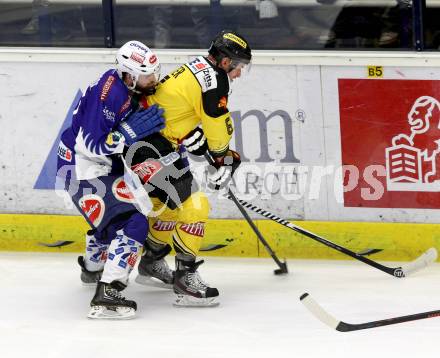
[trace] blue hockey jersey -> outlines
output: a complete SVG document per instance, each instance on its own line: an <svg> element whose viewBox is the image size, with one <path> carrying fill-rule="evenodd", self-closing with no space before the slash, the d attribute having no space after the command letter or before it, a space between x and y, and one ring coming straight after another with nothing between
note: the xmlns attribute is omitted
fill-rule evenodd
<svg viewBox="0 0 440 358"><path fill-rule="evenodd" d="M136 109L132 103L132 99L128 89L122 80L118 75L116 70L112 69L104 73L99 80L89 86L77 105L73 115L71 126L62 133L58 151L58 173L63 166L68 165L73 168L75 179L82 180L91 179L111 173L115 166L121 163L115 163L111 156L123 152L124 146L124 141L121 135L113 132L120 122L127 118Z"/></svg>

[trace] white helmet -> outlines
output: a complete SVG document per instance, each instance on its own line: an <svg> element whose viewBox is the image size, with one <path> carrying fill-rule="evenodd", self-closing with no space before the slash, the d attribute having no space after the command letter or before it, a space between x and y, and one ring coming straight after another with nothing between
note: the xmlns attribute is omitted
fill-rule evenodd
<svg viewBox="0 0 440 358"><path fill-rule="evenodd" d="M144 44L138 41L133 40L124 44L118 51L116 55L116 64L118 73L121 78L124 72L128 73L132 76L133 84L129 89L134 89L136 85L139 75L147 75L154 74L156 81L159 81L161 65L156 55Z"/></svg>

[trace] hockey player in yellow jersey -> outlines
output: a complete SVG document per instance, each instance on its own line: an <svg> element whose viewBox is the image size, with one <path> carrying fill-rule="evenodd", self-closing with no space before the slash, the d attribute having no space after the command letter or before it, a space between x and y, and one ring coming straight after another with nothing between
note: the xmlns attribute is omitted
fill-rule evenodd
<svg viewBox="0 0 440 358"><path fill-rule="evenodd" d="M183 306L212 306L218 304L218 290L208 285L201 278L197 270L202 261L196 262L196 258L205 234L205 224L208 218L210 207L206 195L201 192L188 167L185 151L202 156L208 153L215 163L209 170L208 179L210 186L218 189L227 185L232 175L240 163L240 155L228 147L234 129L232 119L227 106L231 82L240 78L244 71L249 71L251 59L251 50L247 41L238 33L231 31L223 31L213 39L207 57L200 56L180 67L163 78L153 95L146 97L147 107L156 104L164 109L165 127L161 132L147 137L143 146L127 153L126 159L131 164L133 171L139 175L153 203L153 214L149 216L149 232L143 256L139 265L139 275L135 281L145 283L151 279L147 267L159 262L163 264L163 257L169 253L172 244L176 252L176 269L174 276L173 289L177 296L175 304Z"/></svg>

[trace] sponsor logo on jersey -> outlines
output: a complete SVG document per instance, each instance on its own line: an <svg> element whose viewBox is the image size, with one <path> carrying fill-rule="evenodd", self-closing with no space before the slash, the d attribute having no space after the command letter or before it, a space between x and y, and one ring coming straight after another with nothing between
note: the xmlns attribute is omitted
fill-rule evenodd
<svg viewBox="0 0 440 358"><path fill-rule="evenodd" d="M203 222L196 222L198 223L182 224L180 227L180 229L188 234L195 236L203 237L204 235L204 229L205 223Z"/></svg>
<svg viewBox="0 0 440 358"><path fill-rule="evenodd" d="M145 183L149 182L163 167L160 162L150 160L152 161L147 161L134 165L131 169L139 176L141 180Z"/></svg>
<svg viewBox="0 0 440 358"><path fill-rule="evenodd" d="M130 95L124 104L123 104L118 113L119 115L121 114L129 108L131 104L131 97Z"/></svg>
<svg viewBox="0 0 440 358"><path fill-rule="evenodd" d="M153 54L149 59L149 63L152 64L156 63L157 62L157 58L156 55Z"/></svg>
<svg viewBox="0 0 440 358"><path fill-rule="evenodd" d="M226 109L227 107L227 98L224 96L219 99L218 108L221 108Z"/></svg>
<svg viewBox="0 0 440 358"><path fill-rule="evenodd" d="M205 83L206 87L209 88L211 87L212 83L212 77L210 72L209 69L205 69L204 71L203 69L203 76Z"/></svg>
<svg viewBox="0 0 440 358"><path fill-rule="evenodd" d="M130 57L130 58L136 62L140 63L141 65L145 61L145 57L136 52L132 52L132 53Z"/></svg>
<svg viewBox="0 0 440 358"><path fill-rule="evenodd" d="M108 255L107 256L107 251L102 251L100 259L101 262L106 262Z"/></svg>
<svg viewBox="0 0 440 358"><path fill-rule="evenodd" d="M104 202L102 198L94 194L88 194L79 199L79 205L84 214L85 214L91 223L95 226L99 226L100 223L104 215L105 207Z"/></svg>
<svg viewBox="0 0 440 358"><path fill-rule="evenodd" d="M105 106L103 110L103 113L106 119L112 122L116 121L115 120L115 116L116 116L115 112L114 112L110 110Z"/></svg>
<svg viewBox="0 0 440 358"><path fill-rule="evenodd" d="M217 82L216 73L214 69L210 67L206 67L206 68L200 71L195 71L191 68L192 71L195 75L201 87L203 93L207 92L208 91L217 87Z"/></svg>
<svg viewBox="0 0 440 358"><path fill-rule="evenodd" d="M175 221L165 221L157 220L153 225L153 229L157 231L170 231L174 230L176 223Z"/></svg>
<svg viewBox="0 0 440 358"><path fill-rule="evenodd" d="M60 142L58 147L57 154L60 158L68 162L71 162L72 160L73 155L71 150L65 146L63 142Z"/></svg>
<svg viewBox="0 0 440 358"><path fill-rule="evenodd" d="M101 92L101 96L100 97L101 101L105 101L112 86L115 80L115 77L113 76L109 76L104 85Z"/></svg>
<svg viewBox="0 0 440 358"><path fill-rule="evenodd" d="M131 253L128 258L127 261L128 265L133 268L135 265L137 261L138 255L135 253Z"/></svg>
<svg viewBox="0 0 440 358"><path fill-rule="evenodd" d="M112 186L112 191L116 199L117 199L124 202L131 203L135 202L135 200L134 196L126 184L123 178L122 177L115 180Z"/></svg>
<svg viewBox="0 0 440 358"><path fill-rule="evenodd" d="M223 38L228 39L240 45L241 47L246 48L247 48L247 45L245 41L239 37L231 33L227 33L223 35Z"/></svg>
<svg viewBox="0 0 440 358"><path fill-rule="evenodd" d="M107 138L105 143L110 146L112 146L115 144L117 144L122 140L123 136L122 134L116 131L108 134Z"/></svg>
<svg viewBox="0 0 440 358"><path fill-rule="evenodd" d="M208 68L209 68L209 66L205 61L203 58L197 58L191 62L189 62L187 66L188 66L193 73L196 73Z"/></svg>

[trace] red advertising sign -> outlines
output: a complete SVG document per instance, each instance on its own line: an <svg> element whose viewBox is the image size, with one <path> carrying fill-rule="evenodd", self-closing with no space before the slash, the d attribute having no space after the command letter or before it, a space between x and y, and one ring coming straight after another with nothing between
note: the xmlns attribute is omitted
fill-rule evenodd
<svg viewBox="0 0 440 358"><path fill-rule="evenodd" d="M440 208L440 81L432 80L386 80L364 79L340 79L338 83L341 132L342 157L344 181L344 206L349 207L416 208Z"/></svg>

